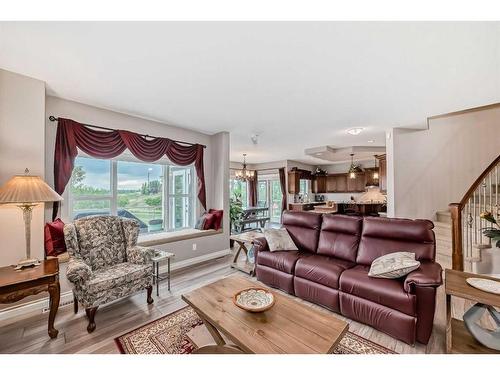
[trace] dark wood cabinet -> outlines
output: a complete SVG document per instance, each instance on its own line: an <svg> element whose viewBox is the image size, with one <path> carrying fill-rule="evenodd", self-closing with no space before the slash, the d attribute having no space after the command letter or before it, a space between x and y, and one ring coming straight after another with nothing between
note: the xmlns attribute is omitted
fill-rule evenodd
<svg viewBox="0 0 500 375"><path fill-rule="evenodd" d="M317 194L322 194L327 192L327 176L325 175L321 175L319 176L314 176L312 181L311 190L312 188L312 193Z"/></svg>
<svg viewBox="0 0 500 375"><path fill-rule="evenodd" d="M378 186L379 184L379 178L374 178L374 172L379 173L379 169L378 167L376 168L365 168L365 186Z"/></svg>
<svg viewBox="0 0 500 375"><path fill-rule="evenodd" d="M347 185L347 174L343 173L339 174L331 174L326 177L326 192L329 193L345 192L348 190Z"/></svg>
<svg viewBox="0 0 500 375"><path fill-rule="evenodd" d="M387 189L387 170L386 155L384 154L385 155L380 155L376 156L379 162L379 186L382 193L386 193Z"/></svg>
<svg viewBox="0 0 500 375"><path fill-rule="evenodd" d="M347 191L350 192L363 192L365 189L366 179L366 175L363 171L362 173L356 173L356 174L355 178L351 178L347 175Z"/></svg>
<svg viewBox="0 0 500 375"><path fill-rule="evenodd" d="M292 171L288 172L288 193L291 194L298 194L300 191L300 172L298 171Z"/></svg>

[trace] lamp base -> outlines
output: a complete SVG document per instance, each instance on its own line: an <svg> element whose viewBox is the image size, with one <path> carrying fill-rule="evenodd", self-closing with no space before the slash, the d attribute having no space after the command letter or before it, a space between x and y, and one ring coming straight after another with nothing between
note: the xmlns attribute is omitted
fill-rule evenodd
<svg viewBox="0 0 500 375"><path fill-rule="evenodd" d="M24 259L19 261L15 268L17 270L19 270L28 267L36 266L40 265L40 261L37 259L33 259Z"/></svg>

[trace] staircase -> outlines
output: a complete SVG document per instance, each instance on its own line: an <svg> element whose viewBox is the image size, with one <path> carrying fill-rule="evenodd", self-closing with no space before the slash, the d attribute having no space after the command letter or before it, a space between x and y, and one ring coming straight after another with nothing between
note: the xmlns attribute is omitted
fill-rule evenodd
<svg viewBox="0 0 500 375"><path fill-rule="evenodd" d="M459 203L450 203L449 209L451 221L452 251L452 268L480 274L500 274L500 255L498 250L489 238L484 236L483 229L493 227L490 223L480 216L482 212L488 212L500 220L500 154L483 172L471 186ZM447 212L438 212L437 221L448 219Z"/></svg>

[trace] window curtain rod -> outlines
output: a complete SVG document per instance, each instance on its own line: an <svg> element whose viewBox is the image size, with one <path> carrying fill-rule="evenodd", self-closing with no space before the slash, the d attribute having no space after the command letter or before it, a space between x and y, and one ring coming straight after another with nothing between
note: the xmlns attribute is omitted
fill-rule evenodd
<svg viewBox="0 0 500 375"><path fill-rule="evenodd" d="M116 129L109 128L95 125L85 124L81 124L87 127L93 128L110 131L116 131ZM196 145L193 143L181 141L173 140L172 141L176 143L189 145L191 146ZM49 120L52 122L58 122L58 118L54 117L53 115L49 116ZM156 137L144 134L136 133L141 136L151 138L156 138ZM206 145L200 145L204 148L206 148Z"/></svg>

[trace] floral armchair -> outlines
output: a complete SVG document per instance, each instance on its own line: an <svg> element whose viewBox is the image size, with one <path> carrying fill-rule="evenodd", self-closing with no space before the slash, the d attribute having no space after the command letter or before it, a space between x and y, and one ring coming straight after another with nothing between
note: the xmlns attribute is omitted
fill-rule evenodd
<svg viewBox="0 0 500 375"><path fill-rule="evenodd" d="M155 250L137 246L137 242L139 231L139 223L135 220L112 216L94 216L76 220L70 224L66 224L64 228L64 235L67 248L70 257L67 269L67 278L73 284L74 306L74 312L78 313L78 302L84 306L89 322L87 330L90 334L96 327L94 319L98 306L139 291L143 289L147 289L147 304L154 303L151 297L153 268L151 258Z"/></svg>

